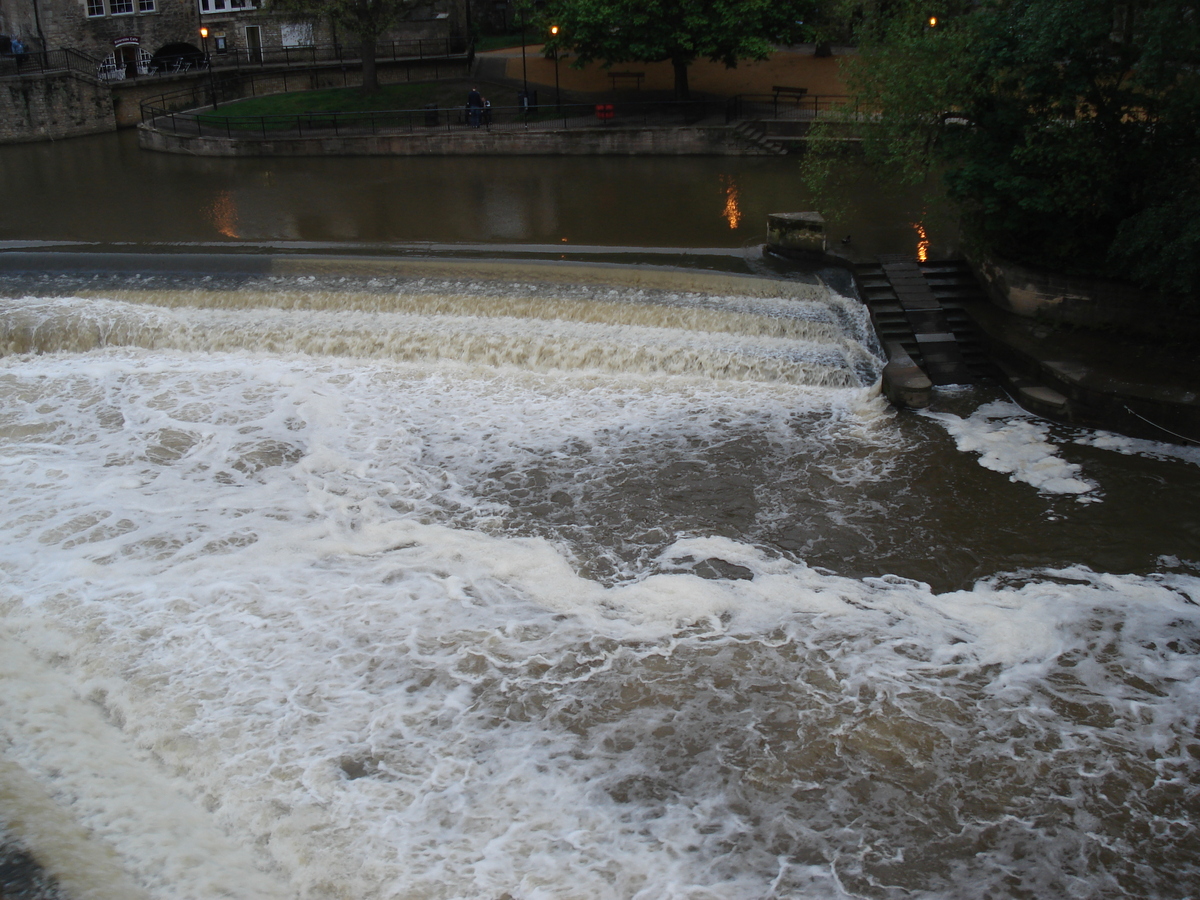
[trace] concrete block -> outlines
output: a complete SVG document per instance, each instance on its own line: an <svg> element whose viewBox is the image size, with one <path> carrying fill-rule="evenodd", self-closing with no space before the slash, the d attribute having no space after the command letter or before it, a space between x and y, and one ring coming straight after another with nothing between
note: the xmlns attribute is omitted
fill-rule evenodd
<svg viewBox="0 0 1200 900"><path fill-rule="evenodd" d="M787 256L810 256L816 259L823 258L827 245L823 216L816 212L796 212L794 213L772 213L767 215L767 248Z"/></svg>

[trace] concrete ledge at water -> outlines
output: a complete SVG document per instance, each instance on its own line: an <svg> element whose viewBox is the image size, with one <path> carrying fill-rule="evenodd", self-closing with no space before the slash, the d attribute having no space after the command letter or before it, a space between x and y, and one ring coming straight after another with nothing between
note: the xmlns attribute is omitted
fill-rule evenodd
<svg viewBox="0 0 1200 900"><path fill-rule="evenodd" d="M204 137L173 134L141 125L138 130L140 146L149 150L203 156L365 156L538 155L768 155L764 151L742 144L729 126L685 127L592 128L560 131L481 131L477 133L453 133L303 137L272 140Z"/></svg>
<svg viewBox="0 0 1200 900"><path fill-rule="evenodd" d="M1130 343L1102 333L1055 328L1028 317L1016 316L995 304L979 303L968 311L990 355L1004 374L1004 381L1020 404L1045 417L1077 425L1100 428L1140 438L1200 444L1200 381L1192 374L1200 364L1181 365L1148 337Z"/></svg>
<svg viewBox="0 0 1200 900"><path fill-rule="evenodd" d="M882 389L885 396L892 404L900 408L923 409L931 405L933 388L931 380L913 361L899 343L887 342L884 347L889 360L885 366L882 375Z"/></svg>
<svg viewBox="0 0 1200 900"><path fill-rule="evenodd" d="M1064 275L989 256L972 256L968 260L984 286L990 300L1000 308L1019 316L1090 328L1117 328L1145 335L1178 335L1181 331L1200 337L1200 317L1178 314L1136 286L1093 277Z"/></svg>

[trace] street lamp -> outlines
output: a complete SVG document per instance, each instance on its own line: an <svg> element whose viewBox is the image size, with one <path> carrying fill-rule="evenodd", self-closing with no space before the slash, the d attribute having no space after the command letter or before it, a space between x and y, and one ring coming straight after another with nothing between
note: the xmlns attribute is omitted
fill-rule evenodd
<svg viewBox="0 0 1200 900"><path fill-rule="evenodd" d="M199 33L202 39L203 54L205 65L207 66L209 62L209 56L207 48L207 39L209 34L209 30L205 25L199 28Z"/></svg>
<svg viewBox="0 0 1200 900"><path fill-rule="evenodd" d="M555 67L556 110L556 111L561 112L558 59L559 55L556 46L553 50L553 56ZM559 26L552 24L549 30L552 39L558 36Z"/></svg>
<svg viewBox="0 0 1200 900"><path fill-rule="evenodd" d="M528 90L526 64L526 45L525 22L525 13L523 5L518 5L518 9L521 18L522 60L523 88L523 94L528 99Z"/></svg>

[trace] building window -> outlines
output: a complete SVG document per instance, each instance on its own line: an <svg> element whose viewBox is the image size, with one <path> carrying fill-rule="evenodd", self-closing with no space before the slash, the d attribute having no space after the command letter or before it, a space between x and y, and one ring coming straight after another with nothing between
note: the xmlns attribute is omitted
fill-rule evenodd
<svg viewBox="0 0 1200 900"><path fill-rule="evenodd" d="M99 17L105 15L103 0L87 0L87 17Z"/></svg>
<svg viewBox="0 0 1200 900"><path fill-rule="evenodd" d="M133 14L133 0L110 0L110 11L112 15Z"/></svg>
<svg viewBox="0 0 1200 900"><path fill-rule="evenodd" d="M156 0L139 0L139 12L144 13L156 12Z"/></svg>

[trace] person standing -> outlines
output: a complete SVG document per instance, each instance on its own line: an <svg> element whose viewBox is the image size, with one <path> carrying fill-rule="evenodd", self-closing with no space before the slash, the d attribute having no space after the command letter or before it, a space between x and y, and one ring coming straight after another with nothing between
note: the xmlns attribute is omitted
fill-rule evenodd
<svg viewBox="0 0 1200 900"><path fill-rule="evenodd" d="M467 105L468 123L473 127L479 127L482 115L486 102L477 87L472 87L467 99Z"/></svg>

